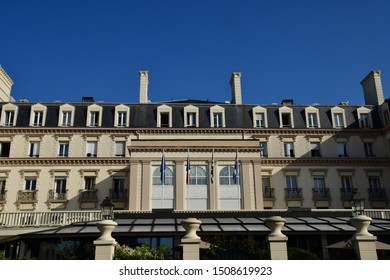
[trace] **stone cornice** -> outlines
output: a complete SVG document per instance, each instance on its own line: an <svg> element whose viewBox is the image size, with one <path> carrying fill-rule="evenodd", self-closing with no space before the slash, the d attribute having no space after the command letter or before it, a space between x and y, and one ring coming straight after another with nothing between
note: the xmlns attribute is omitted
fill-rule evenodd
<svg viewBox="0 0 390 280"><path fill-rule="evenodd" d="M185 135L198 134L235 134L240 135L244 134L248 135L252 135L252 138L262 137L272 135L305 135L309 136L324 135L337 135L341 136L346 135L351 135L372 136L383 135L384 129L297 129L275 128L261 128L263 129L250 128L170 128L94 128L46 127L41 127L37 128L33 127L3 127L0 128L1 134L5 136L9 135L24 134L32 135L37 134L53 134L57 135L66 134L66 135L73 134L93 135L100 134L104 134L127 135L131 134L138 135L150 135L173 134Z"/></svg>
<svg viewBox="0 0 390 280"><path fill-rule="evenodd" d="M376 166L376 167L380 166L387 167L390 163L390 159L384 158L369 158L371 159L365 158L262 158L261 164L265 166L308 166L306 165L313 166Z"/></svg>
<svg viewBox="0 0 390 280"><path fill-rule="evenodd" d="M130 165L130 159L116 158L68 158L64 159L60 158L36 158L38 159L32 158L0 158L0 166L61 166L76 166L83 165L87 166L92 165L98 166L119 165Z"/></svg>

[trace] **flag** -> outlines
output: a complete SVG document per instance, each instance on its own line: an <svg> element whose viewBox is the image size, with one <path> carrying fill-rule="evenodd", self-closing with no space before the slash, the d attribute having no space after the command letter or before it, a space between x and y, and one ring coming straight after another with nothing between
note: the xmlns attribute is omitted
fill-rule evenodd
<svg viewBox="0 0 390 280"><path fill-rule="evenodd" d="M211 167L211 173L210 171L211 177L210 177L211 179L211 183L214 183L214 148L212 151Z"/></svg>
<svg viewBox="0 0 390 280"><path fill-rule="evenodd" d="M160 178L161 182L164 186L165 183L165 180L166 166L165 156L164 149L163 151L160 167Z"/></svg>
<svg viewBox="0 0 390 280"><path fill-rule="evenodd" d="M233 180L234 184L237 184L238 174L238 153L236 150L236 156L234 166L233 176Z"/></svg>
<svg viewBox="0 0 390 280"><path fill-rule="evenodd" d="M190 183L190 168L191 170L189 155L189 151L187 157L186 172L186 184L189 185Z"/></svg>

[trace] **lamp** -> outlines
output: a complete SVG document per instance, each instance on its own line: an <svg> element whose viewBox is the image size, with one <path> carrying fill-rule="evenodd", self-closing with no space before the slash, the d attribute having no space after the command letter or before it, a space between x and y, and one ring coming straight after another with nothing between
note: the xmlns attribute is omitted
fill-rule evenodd
<svg viewBox="0 0 390 280"><path fill-rule="evenodd" d="M353 198L350 202L353 212L357 215L362 215L364 211L365 205L365 199L361 198Z"/></svg>
<svg viewBox="0 0 390 280"><path fill-rule="evenodd" d="M113 220L114 216L114 205L109 197L106 197L101 204L101 208L102 216L104 220Z"/></svg>

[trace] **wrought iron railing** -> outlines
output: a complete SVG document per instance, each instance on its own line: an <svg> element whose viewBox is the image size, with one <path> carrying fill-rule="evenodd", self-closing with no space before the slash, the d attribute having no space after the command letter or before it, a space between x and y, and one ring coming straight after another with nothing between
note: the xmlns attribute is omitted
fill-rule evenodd
<svg viewBox="0 0 390 280"><path fill-rule="evenodd" d="M68 198L68 193L66 189L66 192L62 193L56 192L56 190L49 190L48 197L48 199L52 201L57 200L67 200Z"/></svg>
<svg viewBox="0 0 390 280"><path fill-rule="evenodd" d="M292 189L286 188L284 189L285 193L285 198L288 199L301 199L303 198L302 193L302 188L296 188Z"/></svg>
<svg viewBox="0 0 390 280"><path fill-rule="evenodd" d="M373 190L375 189L368 189L369 199L372 200L378 199L382 200L387 198L386 191L385 189Z"/></svg>
<svg viewBox="0 0 390 280"><path fill-rule="evenodd" d="M97 200L98 198L98 191L97 189L87 190L84 189L79 191L79 199L82 200Z"/></svg>
<svg viewBox="0 0 390 280"><path fill-rule="evenodd" d="M111 189L110 190L110 198L114 200L123 200L128 198L128 191L129 190L125 189L122 191L115 191Z"/></svg>
<svg viewBox="0 0 390 280"><path fill-rule="evenodd" d="M312 188L313 195L313 199L324 199L322 200L330 199L330 189L328 188L319 189L317 188Z"/></svg>
<svg viewBox="0 0 390 280"><path fill-rule="evenodd" d="M268 188L270 187L264 188L263 186L262 192L263 194L263 198L275 198L274 188L273 190L273 188Z"/></svg>
<svg viewBox="0 0 390 280"><path fill-rule="evenodd" d="M357 188L352 188L348 190L343 188L340 188L340 193L342 202L343 201L351 201L353 199L354 195L354 194L358 193L358 192Z"/></svg>
<svg viewBox="0 0 390 280"><path fill-rule="evenodd" d="M6 201L6 194L7 190L2 190L0 193L0 201Z"/></svg>

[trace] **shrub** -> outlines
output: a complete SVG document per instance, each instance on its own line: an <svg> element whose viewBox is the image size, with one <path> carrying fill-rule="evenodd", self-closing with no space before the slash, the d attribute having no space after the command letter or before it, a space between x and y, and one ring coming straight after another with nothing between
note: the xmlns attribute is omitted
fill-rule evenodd
<svg viewBox="0 0 390 280"><path fill-rule="evenodd" d="M157 248L151 248L146 244L142 244L141 246L137 246L134 249L126 245L120 246L118 243L115 248L113 259L116 260L162 260L166 259L169 255L170 249L165 246L161 246Z"/></svg>

